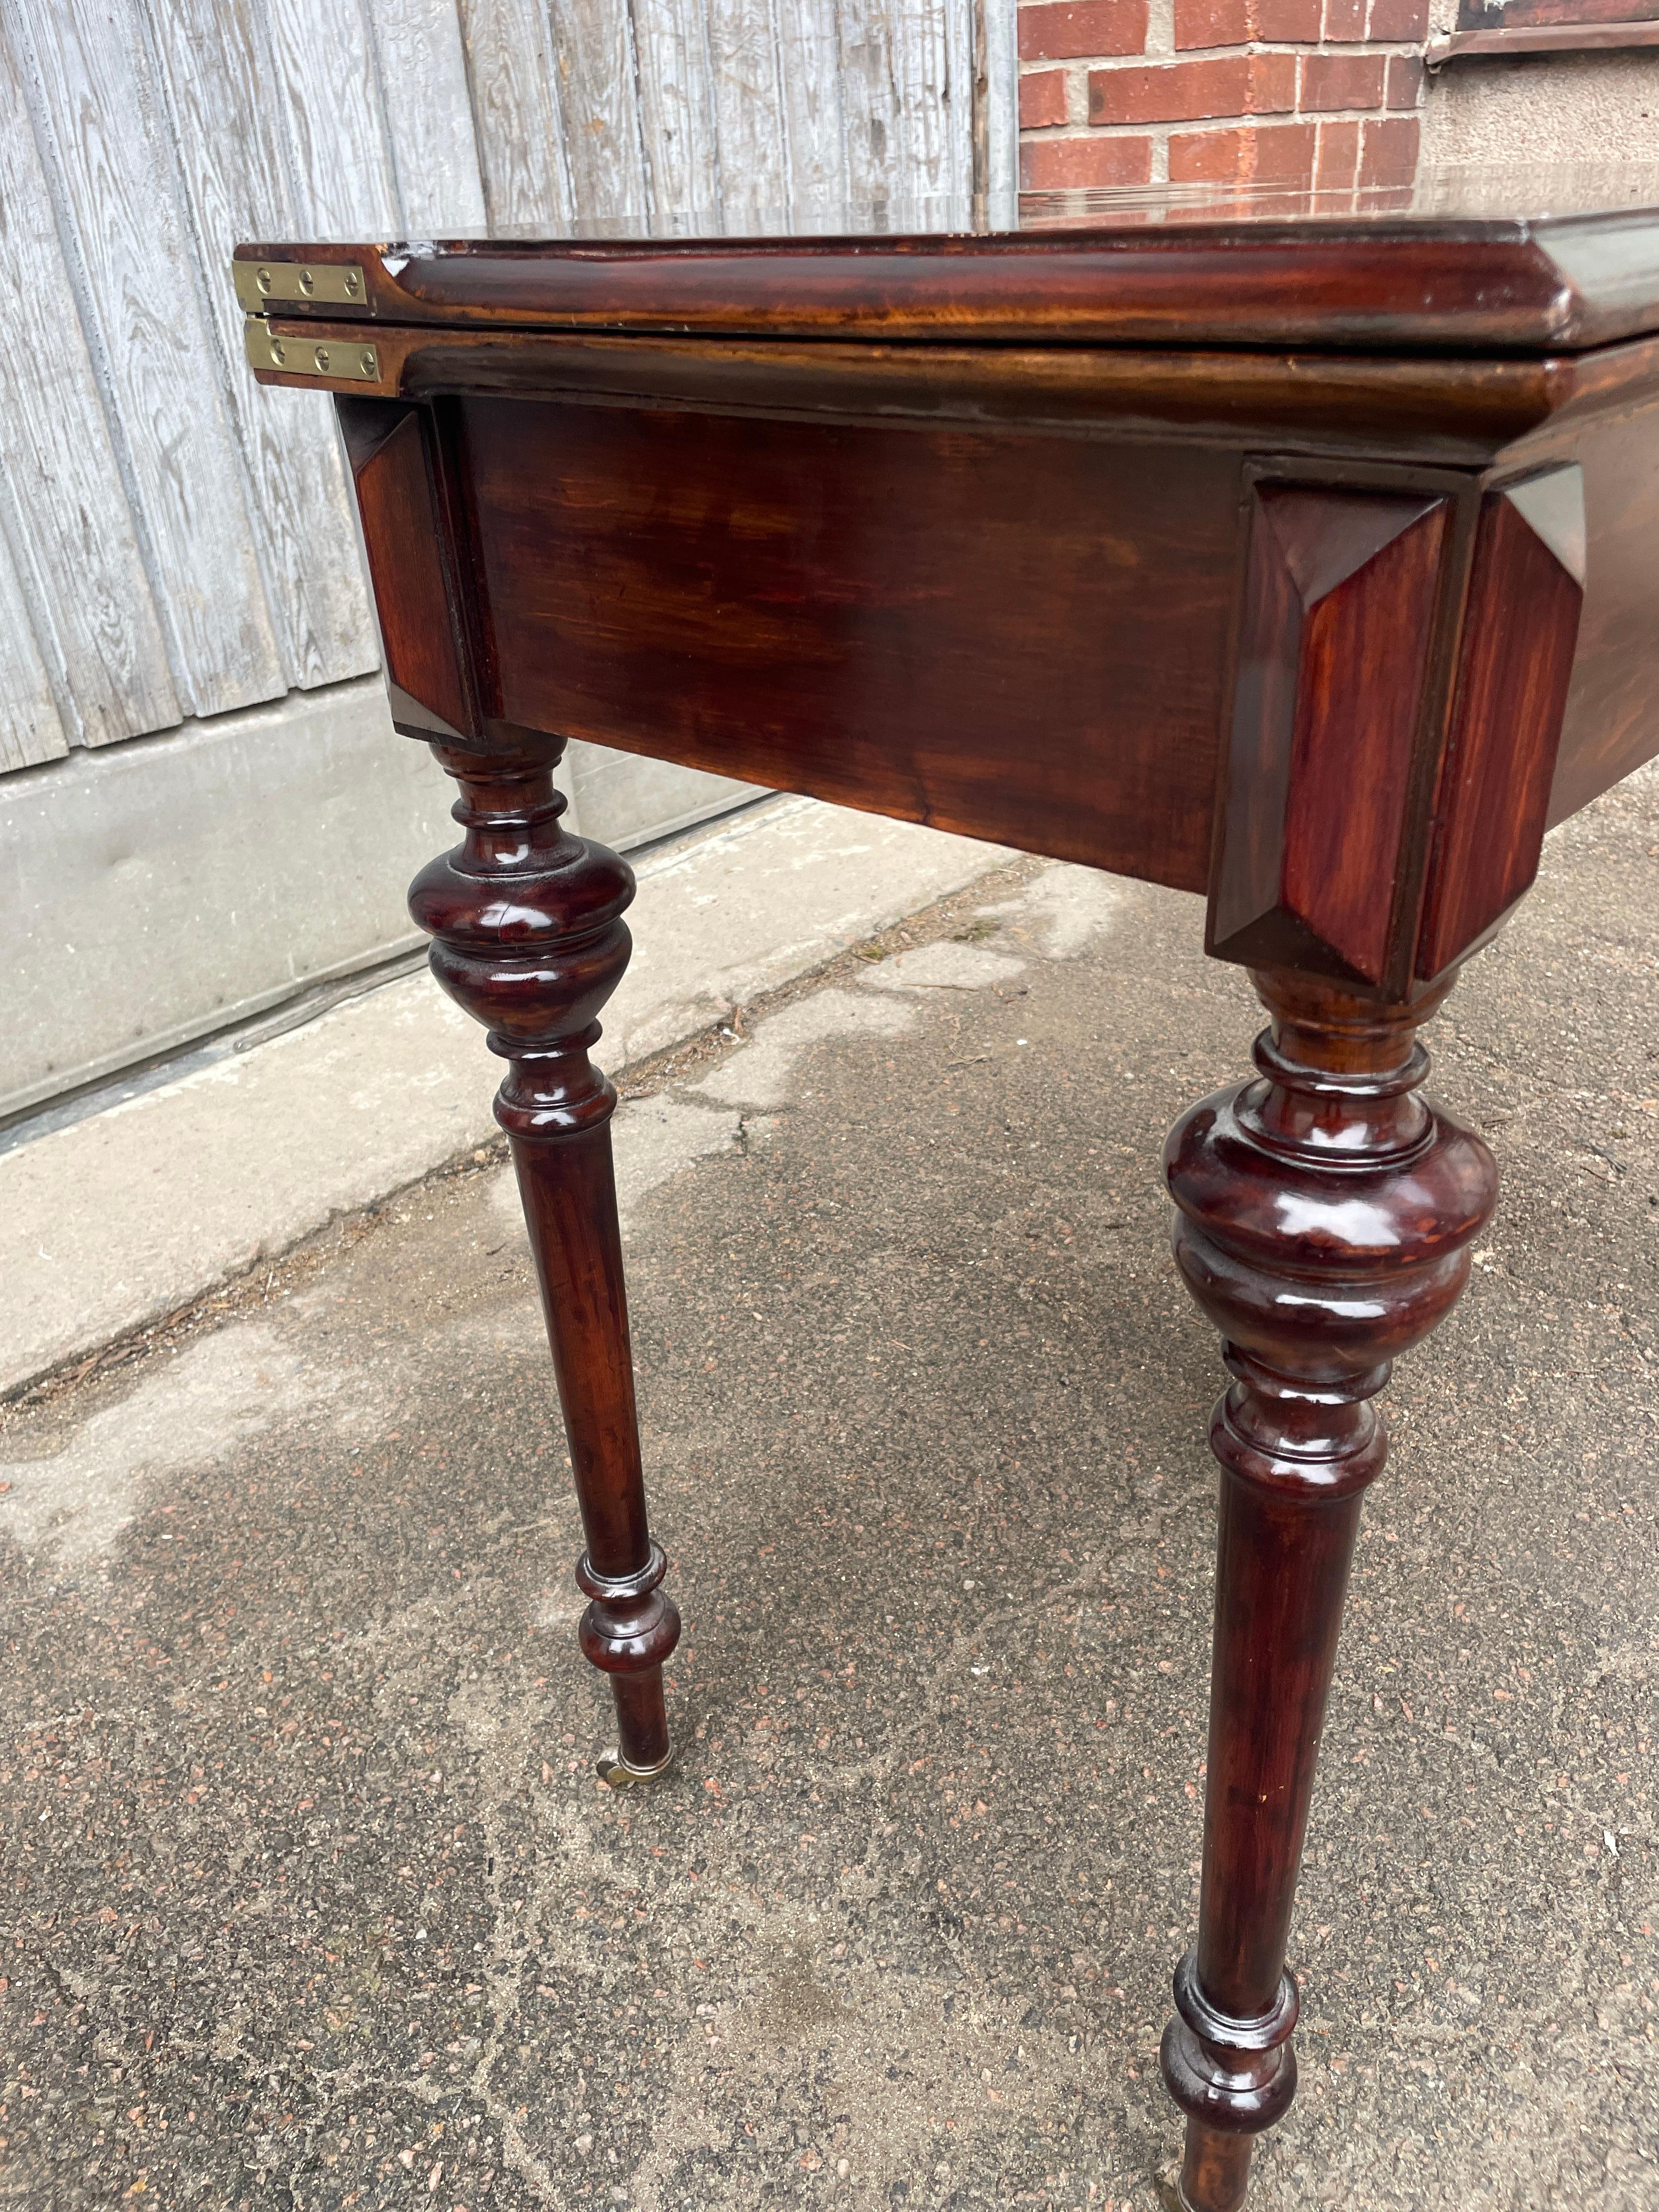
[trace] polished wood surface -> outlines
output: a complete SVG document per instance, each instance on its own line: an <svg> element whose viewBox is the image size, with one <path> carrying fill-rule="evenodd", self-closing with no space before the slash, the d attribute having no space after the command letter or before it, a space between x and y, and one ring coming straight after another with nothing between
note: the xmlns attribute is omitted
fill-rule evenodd
<svg viewBox="0 0 1659 2212"><path fill-rule="evenodd" d="M502 714L515 724L549 728L1196 890L1207 876L1212 775L1228 618L1237 481L1225 453L1171 442L1124 447L1029 434L706 416L684 411L548 407L470 398L459 410L483 596L489 611Z"/></svg>
<svg viewBox="0 0 1659 2212"><path fill-rule="evenodd" d="M412 917L435 939L430 965L439 984L488 1030L489 1048L510 1063L495 1109L509 1138L536 1263L586 1544L575 1578L590 1601L580 1630L585 1656L613 1680L622 1773L630 1777L659 1771L670 1755L661 1670L679 1635L679 1614L660 1588L665 1563L647 1528L609 1128L616 1091L589 1055L600 1031L597 1016L623 976L631 945L622 915L635 893L632 871L615 854L561 828L565 805L550 776L563 744L555 739L487 760L457 748L434 747L463 794L453 811L465 831L462 846L423 869L410 892Z"/></svg>
<svg viewBox="0 0 1659 2212"><path fill-rule="evenodd" d="M1444 567L1455 520L1453 499L1443 489L1273 483L1255 483L1231 733L1211 891L1209 950L1224 959L1315 968L1354 983L1377 986L1401 966L1401 899L1408 903L1414 788L1435 663L1445 656Z"/></svg>
<svg viewBox="0 0 1659 2212"><path fill-rule="evenodd" d="M1282 2115L1295 2090L1296 1988L1285 1969L1289 1926L1362 1493L1383 1468L1387 1436L1373 1402L1393 1363L1443 1318L1468 1281L1469 1245L1492 1212L1497 1170L1485 1143L1418 1095L1428 1063L1414 1036L1450 983L1407 1006L1355 996L1320 981L1279 971L1255 978L1273 1020L1255 1045L1259 1079L1194 1107L1170 1135L1164 1167L1177 1212L1174 1256L1187 1287L1220 1332L1232 1384L1214 1413L1209 1438L1223 1472L1199 1946L1176 1975L1176 2014L1163 2041L1164 2078L1189 2119L1183 2187L1191 2212L1235 2212L1244 2198L1250 2136Z"/></svg>
<svg viewBox="0 0 1659 2212"><path fill-rule="evenodd" d="M620 1752L608 1778L635 1779L667 1756L660 1666L678 1631L646 1521L596 1018L626 958L626 868L559 829L550 769L572 735L1149 878L1205 897L1208 950L1251 969L1272 1017L1252 1081L1192 1109L1170 1141L1181 1273L1219 1331L1232 1382L1211 1431L1223 1474L1205 1850L1198 1944L1178 1971L1164 2074L1188 2123L1182 2193L1191 2212L1236 2212L1255 2136L1292 2098L1296 1994L1285 1954L1360 1498L1384 1461L1375 1394L1458 1297L1496 1186L1486 1147L1423 1099L1419 1028L1532 882L1545 830L1659 750L1659 215L1637 210L1558 220L1158 224L1139 211L1112 228L1026 238L258 249L360 262L370 278L362 316L331 321L301 309L276 329L374 335L379 376L337 393L383 632L395 720L462 782L465 843L416 885L438 974L511 1063L497 1111L513 1137L587 1535L582 1647L617 1688Z"/></svg>
<svg viewBox="0 0 1659 2212"><path fill-rule="evenodd" d="M1365 220L1273 221L1285 198L1265 197L1266 220L1183 220L1181 204L1103 221L1056 204L1054 227L971 235L547 240L500 238L354 245L275 243L238 246L238 261L352 262L366 270L365 299L348 319L400 324L551 325L565 329L939 341L1348 346L1571 349L1608 344L1659 327L1659 265L1651 227L1620 210L1527 219L1504 213L1407 220L1402 200L1381 192Z"/></svg>
<svg viewBox="0 0 1659 2212"><path fill-rule="evenodd" d="M1534 879L1554 776L1556 738L1562 727L1583 599L1586 544L1582 470L1569 464L1486 494L1483 498L1465 622L1457 702L1439 775L1434 836L1416 972L1424 980L1437 975L1491 934Z"/></svg>

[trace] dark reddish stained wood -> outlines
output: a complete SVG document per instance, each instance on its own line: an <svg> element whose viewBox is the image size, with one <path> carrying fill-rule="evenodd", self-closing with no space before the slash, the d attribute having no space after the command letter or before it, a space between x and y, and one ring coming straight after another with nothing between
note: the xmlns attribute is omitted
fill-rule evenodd
<svg viewBox="0 0 1659 2212"><path fill-rule="evenodd" d="M1483 502L1463 628L1463 645L1451 734L1441 774L1417 973L1428 980L1467 954L1494 930L1533 881L1538 864L1578 628L1586 561L1582 472L1570 465L1488 494Z"/></svg>
<svg viewBox="0 0 1659 2212"><path fill-rule="evenodd" d="M679 1615L661 1589L665 1559L647 1528L609 1128L616 1091L589 1055L600 1034L598 1015L623 976L631 943L622 914L634 896L633 872L615 854L565 832L559 822L566 803L550 780L563 742L528 739L517 754L487 757L454 746L434 745L437 759L459 783L464 843L423 870L410 890L410 914L435 939L430 957L434 978L474 1018L489 1026L490 1048L509 1061L495 1112L509 1135L540 1285L586 1543L575 1578L590 1601L580 1628L583 1653L613 1680L621 1760L603 1769L612 1782L658 1771L670 1756L661 1667L678 1640Z"/></svg>
<svg viewBox="0 0 1659 2212"><path fill-rule="evenodd" d="M1659 328L1659 262L1652 250L1652 218L1632 225L1625 211L1559 219L1501 214L1338 221L1184 219L1177 204L1155 221L1133 212L1083 228L1074 220L1004 234L770 240L461 240L391 245L288 242L236 248L238 259L356 262L368 272L362 317L330 304L321 319L510 326L957 343L973 342L1546 350L1607 344ZM301 325L311 319L304 302L283 302Z"/></svg>
<svg viewBox="0 0 1659 2212"><path fill-rule="evenodd" d="M512 720L1188 888L1204 884L1237 505L1236 464L1224 451L950 429L722 417L472 399L463 404L463 434L501 684L499 711Z"/></svg>
<svg viewBox="0 0 1659 2212"><path fill-rule="evenodd" d="M1254 978L1273 1019L1255 1046L1261 1079L1209 1098L1182 1116L1166 1147L1166 1176L1177 1210L1175 1255L1186 1286L1220 1331L1232 1383L1213 1415L1210 1442L1223 1470L1199 1945L1176 1971L1176 2012L1162 2045L1164 2081L1189 2118L1182 2192L1192 2212L1235 2212L1244 2198L1251 2136L1282 2115L1295 2092L1296 1990L1285 1956L1350 1559L1364 1491L1382 1469L1387 1437L1372 1402L1396 1357L1422 1340L1449 1310L1468 1279L1470 1245L1494 1206L1497 1170L1484 1142L1418 1096L1428 1061L1414 1037L1450 980L1407 1007L1352 996L1316 978L1263 973Z"/></svg>
<svg viewBox="0 0 1659 2212"><path fill-rule="evenodd" d="M1198 1947L1179 1971L1164 2073L1189 2118L1183 2191L1194 2212L1234 2212L1255 2134L1285 2109L1296 2081L1285 1948L1360 1495L1383 1462L1374 1393L1456 1298L1494 1188L1486 1147L1422 1100L1413 1032L1530 876L1540 830L1659 750L1659 337L1564 352L1659 325L1659 221L1641 214L1565 222L1155 223L1008 238L610 244L303 251L366 265L383 384L339 395L403 726L448 738L467 840L415 888L437 972L510 1063L501 1096L531 1229L586 1526L584 1650L613 1680L624 1759L648 1771L667 1751L661 1667L678 1631L645 1516L596 1016L626 961L627 869L560 830L550 769L569 734L1212 892L1211 949L1253 965L1273 1017L1255 1082L1203 1103L1178 1126L1167 1158L1182 1277L1221 1330L1233 1383L1213 1422L1223 1492L1204 1875ZM364 325L295 310L313 339ZM1567 493L1583 479L1583 556Z"/></svg>
<svg viewBox="0 0 1659 2212"><path fill-rule="evenodd" d="M1306 967L1354 983L1380 985L1388 969L1430 678L1451 506L1446 495L1264 483L1255 489L1231 738L1218 830L1207 945L1218 957Z"/></svg>
<svg viewBox="0 0 1659 2212"><path fill-rule="evenodd" d="M1518 440L1547 433L1557 417L1571 420L1659 397L1659 340L1643 340L1593 355L1473 360L1453 356L1304 356L1188 349L878 345L610 337L538 331L384 328L375 333L383 374L379 386L321 385L339 393L433 400L454 392L685 404L718 412L836 412L858 419L929 418L1142 435L1160 427L1230 447L1374 458L1382 447L1427 464L1484 467ZM319 380L262 370L261 383L315 392ZM310 333L339 340L339 325Z"/></svg>
<svg viewBox="0 0 1659 2212"><path fill-rule="evenodd" d="M1645 404L1582 426L1578 434L1525 441L1521 451L1537 459L1582 467L1586 525L1584 595L1571 684L1547 817L1553 827L1659 753L1659 626L1656 622L1656 578L1659 576L1659 408Z"/></svg>
<svg viewBox="0 0 1659 2212"><path fill-rule="evenodd" d="M459 738L473 732L474 723L456 625L455 599L446 572L445 547L429 456L431 428L427 410L384 401L343 398L337 403L343 441L354 479L364 547L375 594L394 723L408 735Z"/></svg>

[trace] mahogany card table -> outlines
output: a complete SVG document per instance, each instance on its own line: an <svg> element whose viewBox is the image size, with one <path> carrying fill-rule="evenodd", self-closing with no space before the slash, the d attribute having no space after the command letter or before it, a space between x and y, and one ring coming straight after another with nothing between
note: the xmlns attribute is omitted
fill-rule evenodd
<svg viewBox="0 0 1659 2212"><path fill-rule="evenodd" d="M1192 1106L1167 1143L1176 1266L1219 1333L1230 1382L1209 1430L1222 1474L1204 1850L1197 1942L1176 1967L1163 2077L1187 2120L1181 2194L1192 2212L1231 2212L1244 2201L1253 2136L1284 2114L1296 2086L1287 1936L1360 1501L1385 1457L1376 1394L1461 1293L1498 1181L1488 1147L1425 1097L1419 1030L1534 880L1543 834L1659 750L1659 175L1449 172L1337 201L1108 195L1024 204L1001 222L837 235L253 244L236 251L249 356L261 380L334 392L378 608L394 721L458 781L462 842L420 873L410 896L441 985L486 1026L538 1268L585 1531L581 1649L614 1686L619 1745L600 1770L617 1786L650 1778L671 1755L661 1672L680 1625L647 1522L608 1127L615 1093L589 1054L629 954L629 866L563 828L553 770L573 736L1154 881L1202 899L1206 951L1248 968L1268 1014L1249 1079Z"/></svg>

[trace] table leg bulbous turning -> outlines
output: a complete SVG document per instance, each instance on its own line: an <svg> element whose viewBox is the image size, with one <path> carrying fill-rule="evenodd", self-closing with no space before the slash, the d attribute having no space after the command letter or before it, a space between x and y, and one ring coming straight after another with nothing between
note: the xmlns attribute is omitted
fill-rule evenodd
<svg viewBox="0 0 1659 2212"><path fill-rule="evenodd" d="M1295 2092L1296 1984L1285 1968L1287 1935L1348 1571L1364 1491L1382 1468L1387 1437L1373 1401L1395 1357L1421 1340L1451 1308L1468 1276L1468 1247L1496 1202L1496 1169L1486 1145L1418 1095L1428 1061L1414 1035L1443 996L1449 981L1410 1006L1377 1005L1313 979L1267 972L1253 979L1273 1020L1255 1047L1259 1079L1196 1105L1175 1127L1166 1152L1177 1265L1188 1289L1220 1331L1232 1383L1213 1416L1210 1443L1223 1469L1199 1943L1175 1974L1176 2013L1162 2043L1164 2080L1188 2118L1181 2191L1189 2212L1236 2212L1245 2198L1252 2137L1283 2115Z"/></svg>
<svg viewBox="0 0 1659 2212"><path fill-rule="evenodd" d="M661 1668L679 1638L678 1613L660 1587L665 1563L647 1528L609 1127L616 1091L588 1055L600 1032L597 1015L622 978L631 945L622 915L634 895L633 872L614 853L568 834L559 824L566 803L550 779L563 745L552 739L503 757L434 744L433 751L462 790L453 812L465 830L463 845L424 868L410 890L410 913L433 935L432 972L447 992L489 1029L489 1046L510 1063L495 1108L509 1138L541 1291L586 1543L575 1577L590 1601L579 1631L584 1655L612 1680L620 1755L599 1764L612 1782L645 1778L666 1765L670 1753Z"/></svg>

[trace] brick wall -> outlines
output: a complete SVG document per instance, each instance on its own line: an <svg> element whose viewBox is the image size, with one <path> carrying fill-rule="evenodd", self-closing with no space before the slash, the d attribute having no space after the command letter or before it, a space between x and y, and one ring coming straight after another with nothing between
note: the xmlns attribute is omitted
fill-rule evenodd
<svg viewBox="0 0 1659 2212"><path fill-rule="evenodd" d="M1021 181L1031 190L1171 182L1256 182L1343 191L1409 176L1417 158L1428 0L1019 0Z"/></svg>

